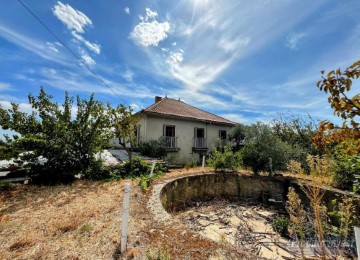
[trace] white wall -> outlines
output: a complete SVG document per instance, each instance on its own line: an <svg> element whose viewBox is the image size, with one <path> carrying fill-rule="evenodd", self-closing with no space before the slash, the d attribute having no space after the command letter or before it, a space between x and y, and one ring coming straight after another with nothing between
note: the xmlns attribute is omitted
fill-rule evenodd
<svg viewBox="0 0 360 260"><path fill-rule="evenodd" d="M219 130L227 130L227 135L232 126L221 125L219 124L211 124L203 122L198 121L191 121L179 119L165 118L158 117L146 115L139 118L140 130L140 137L141 141L158 140L163 134L163 125L175 125L175 135L177 138L177 143L180 150L177 152L170 152L169 155L173 154L177 154L179 158L177 159L183 162L189 161L193 159L198 161L199 157L199 154L192 151L194 134L194 128L205 128L205 137L207 138L207 142L208 152L210 152L212 148L215 144L219 137Z"/></svg>

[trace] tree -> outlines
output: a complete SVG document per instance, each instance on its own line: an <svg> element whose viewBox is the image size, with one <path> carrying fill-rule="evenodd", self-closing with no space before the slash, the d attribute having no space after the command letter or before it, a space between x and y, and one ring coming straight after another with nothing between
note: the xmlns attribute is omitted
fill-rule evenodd
<svg viewBox="0 0 360 260"><path fill-rule="evenodd" d="M292 157L293 159L294 149L290 145L283 141L273 133L270 127L266 125L261 123L257 123L250 126L246 134L246 140L244 148L241 150L241 154L243 161L244 165L251 167L254 173L257 174L261 171L266 170L271 174L273 170L285 170L288 162ZM269 162L271 157L271 163Z"/></svg>
<svg viewBox="0 0 360 260"><path fill-rule="evenodd" d="M95 154L101 150L103 146L107 144L110 137L109 126L109 121L102 103L94 100L94 95L91 95L90 100L82 100L77 96L77 112L74 119L71 112L73 108L73 98L66 93L64 102L60 108L58 103L52 101L52 96L47 94L42 87L38 96L29 95L29 102L33 110L31 114L20 112L18 104L12 103L12 108L7 110L0 108L0 124L3 129L9 129L18 133L11 138L7 136L4 143L0 147L0 156L5 159L14 156L18 158L21 164L27 163L30 168L30 174L38 177L43 181L50 183L54 183L66 179L72 179L77 174L81 172L87 174L96 161ZM43 164L38 163L39 158L43 158Z"/></svg>
<svg viewBox="0 0 360 260"><path fill-rule="evenodd" d="M239 150L245 139L246 131L247 126L246 126L242 124L237 124L236 126L231 129L229 133L229 140L235 142L236 146L235 148L237 152Z"/></svg>
<svg viewBox="0 0 360 260"><path fill-rule="evenodd" d="M121 104L115 108L112 108L108 103L108 112L110 117L111 123L115 136L118 137L119 143L127 153L128 155L130 166L130 170L133 170L132 158L132 154L133 150L136 145L137 141L137 130L139 126L138 123L138 119L132 114L133 110L130 105L128 108Z"/></svg>
<svg viewBox="0 0 360 260"><path fill-rule="evenodd" d="M355 121L358 120L360 115L360 94L356 94L352 97L349 96L353 79L358 79L360 76L360 59L342 72L339 67L339 69L328 72L325 76L325 71L321 71L322 75L322 79L317 84L317 86L320 90L330 94L328 101L333 109L334 110L334 114L342 118L343 124L341 128L336 128L334 124L326 120L321 122L317 133L313 140L316 145L321 149L324 149L328 144L335 143L340 143L348 139L356 140L357 145L355 148L346 150L349 153L355 154L360 152L360 134L359 123Z"/></svg>

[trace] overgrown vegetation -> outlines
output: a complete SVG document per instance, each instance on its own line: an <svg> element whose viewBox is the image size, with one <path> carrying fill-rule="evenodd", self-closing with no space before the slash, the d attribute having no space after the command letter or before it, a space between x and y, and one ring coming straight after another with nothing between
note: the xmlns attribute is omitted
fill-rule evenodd
<svg viewBox="0 0 360 260"><path fill-rule="evenodd" d="M150 140L146 142L142 142L139 146L140 153L141 155L156 158L161 158L166 157L167 153L165 146L163 142L159 140Z"/></svg>
<svg viewBox="0 0 360 260"><path fill-rule="evenodd" d="M224 148L224 152L219 151L215 148L213 148L212 152L207 162L210 166L214 168L215 171L229 171L233 172L235 171L241 166L242 162L241 154L238 152L233 152L229 146L225 146Z"/></svg>

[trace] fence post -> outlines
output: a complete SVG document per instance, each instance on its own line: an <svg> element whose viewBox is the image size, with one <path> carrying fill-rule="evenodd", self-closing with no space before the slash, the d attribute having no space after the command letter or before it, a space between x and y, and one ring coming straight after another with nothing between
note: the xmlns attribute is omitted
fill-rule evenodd
<svg viewBox="0 0 360 260"><path fill-rule="evenodd" d="M360 227L354 227L355 238L357 250L358 259L360 255Z"/></svg>
<svg viewBox="0 0 360 260"><path fill-rule="evenodd" d="M152 161L152 165L150 175L150 177L152 177L156 163L155 161Z"/></svg>
<svg viewBox="0 0 360 260"><path fill-rule="evenodd" d="M128 223L129 214L130 198L131 185L130 183L126 183L124 186L124 195L123 206L122 219L121 238L121 253L124 253L126 250L127 243Z"/></svg>
<svg viewBox="0 0 360 260"><path fill-rule="evenodd" d="M272 158L269 158L269 165L270 175L271 177L275 175L274 174L272 166Z"/></svg>
<svg viewBox="0 0 360 260"><path fill-rule="evenodd" d="M202 170L204 173L205 161L205 155L203 155L202 162Z"/></svg>

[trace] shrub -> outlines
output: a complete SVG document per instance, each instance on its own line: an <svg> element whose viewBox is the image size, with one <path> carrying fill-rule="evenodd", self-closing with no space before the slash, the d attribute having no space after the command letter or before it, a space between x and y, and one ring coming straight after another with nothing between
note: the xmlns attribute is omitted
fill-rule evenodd
<svg viewBox="0 0 360 260"><path fill-rule="evenodd" d="M358 154L354 155L347 155L341 147L335 147L334 157L331 163L330 169L333 175L333 186L342 189L348 190L352 190L354 185L355 177L356 174L360 174L360 157Z"/></svg>
<svg viewBox="0 0 360 260"><path fill-rule="evenodd" d="M149 141L141 143L139 147L140 151L140 154L144 156L147 156L155 158L162 158L166 156L167 154L166 150L164 147L164 146L163 142L155 140L149 140Z"/></svg>
<svg viewBox="0 0 360 260"><path fill-rule="evenodd" d="M244 165L251 167L254 173L257 174L261 171L265 170L271 172L269 161L270 157L272 160L272 170L285 170L288 162L290 158L294 157L295 152L296 148L288 144L283 141L273 133L269 127L260 123L251 126L247 134L246 141L244 148L240 151L243 161Z"/></svg>
<svg viewBox="0 0 360 260"><path fill-rule="evenodd" d="M15 188L14 184L0 180L0 191L9 191L14 189Z"/></svg>
<svg viewBox="0 0 360 260"><path fill-rule="evenodd" d="M240 152L238 152L234 153L229 146L226 146L223 153L219 151L214 148L213 149L212 153L207 161L207 162L210 166L214 168L215 171L221 170L222 171L228 170L231 171L235 171L241 166L242 162L242 160Z"/></svg>
<svg viewBox="0 0 360 260"><path fill-rule="evenodd" d="M287 170L292 173L295 174L303 174L303 171L301 163L294 160L290 160L288 164L287 165Z"/></svg>
<svg viewBox="0 0 360 260"><path fill-rule="evenodd" d="M282 236L286 236L288 232L289 220L288 218L282 217L278 217L273 220L272 225L276 232L280 234Z"/></svg>

